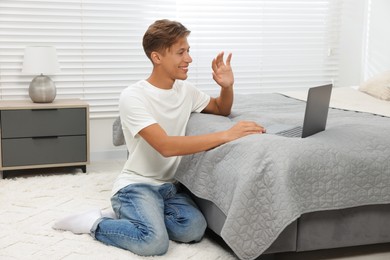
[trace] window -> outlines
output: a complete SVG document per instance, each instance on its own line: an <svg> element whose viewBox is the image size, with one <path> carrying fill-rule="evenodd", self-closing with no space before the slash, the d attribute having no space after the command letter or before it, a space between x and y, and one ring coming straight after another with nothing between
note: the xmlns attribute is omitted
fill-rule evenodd
<svg viewBox="0 0 390 260"><path fill-rule="evenodd" d="M252 93L257 92L272 92L288 88L299 88L308 87L337 80L338 60L337 54L338 48L338 13L340 6L340 1L284 1L279 0L269 1L215 1L201 0L196 4L185 1L179 1L178 8L178 16L193 32L190 39L191 49L196 71L190 78L200 87L210 91L210 66L211 58L222 49L233 53L233 65L235 73L235 86L236 92Z"/></svg>
<svg viewBox="0 0 390 260"><path fill-rule="evenodd" d="M338 37L340 0L302 0L298 1L276 0L271 1L259 0L199 0L195 1L177 0L148 0L138 1L116 0L70 0L66 1L38 0L0 0L0 99L28 99L28 85L33 76L21 75L24 47L31 45L51 45L57 48L61 70L58 75L50 75L57 87L57 98L81 98L90 104L92 118L106 118L116 116L119 94L127 86L149 75L151 68L150 62L143 53L141 41L145 30L156 19L166 18L180 21L192 31L189 40L193 62L190 67L189 79L201 89L211 94L219 92L219 87L213 83L211 75L211 61L219 51L233 52L232 65L234 69L236 82L235 87L236 93L272 92L289 88L303 88L323 83L337 81L338 59Z"/></svg>

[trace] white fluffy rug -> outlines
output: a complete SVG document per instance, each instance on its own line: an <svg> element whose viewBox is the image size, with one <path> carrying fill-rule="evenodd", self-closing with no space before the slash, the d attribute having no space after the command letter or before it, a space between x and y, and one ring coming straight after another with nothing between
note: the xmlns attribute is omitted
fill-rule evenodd
<svg viewBox="0 0 390 260"><path fill-rule="evenodd" d="M110 194L113 181L120 171L124 161L110 161L108 162L94 162L87 167L88 173L83 173L76 169L46 170L34 171L34 174L22 175L0 181L0 259L145 259L236 259L233 254L214 240L207 234L200 243L192 244L179 244L171 241L168 253L160 257L141 257L124 250L102 244L88 235L75 235L70 232L55 231L51 227L55 220L76 212L80 212L98 207L103 209L110 207Z"/></svg>

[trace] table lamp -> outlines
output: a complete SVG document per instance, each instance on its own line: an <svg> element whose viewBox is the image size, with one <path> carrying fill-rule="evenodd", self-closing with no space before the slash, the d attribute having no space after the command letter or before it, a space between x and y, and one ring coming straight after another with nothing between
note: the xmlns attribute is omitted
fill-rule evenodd
<svg viewBox="0 0 390 260"><path fill-rule="evenodd" d="M59 72L60 70L55 47L51 46L29 46L25 48L23 68L21 73L31 75L37 75L31 82L29 86L29 95L32 101L38 103L50 103L55 99L56 95L56 87L53 81L46 75L51 75Z"/></svg>

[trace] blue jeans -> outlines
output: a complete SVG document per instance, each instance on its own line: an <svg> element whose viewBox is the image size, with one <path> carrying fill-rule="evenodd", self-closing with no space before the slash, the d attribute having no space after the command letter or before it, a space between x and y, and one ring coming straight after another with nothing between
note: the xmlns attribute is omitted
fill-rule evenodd
<svg viewBox="0 0 390 260"><path fill-rule="evenodd" d="M175 184L168 183L158 186L147 184L138 183L126 186L116 193L111 199L113 209L118 219L103 218L95 224L91 231L92 236L103 243L125 249L141 256L162 255L167 252L170 240L181 242L197 242L201 240L204 234L207 224L203 215L186 193L178 193Z"/></svg>

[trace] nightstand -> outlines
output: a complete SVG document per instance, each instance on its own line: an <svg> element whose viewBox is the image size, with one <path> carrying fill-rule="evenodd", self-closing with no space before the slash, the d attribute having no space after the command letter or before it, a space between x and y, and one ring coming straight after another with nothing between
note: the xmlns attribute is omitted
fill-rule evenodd
<svg viewBox="0 0 390 260"><path fill-rule="evenodd" d="M30 100L0 101L0 170L4 178L13 170L18 170L39 168L64 167L73 166L81 168L83 172L86 172L86 165L89 164L89 107L87 103L80 100L64 100L58 99L51 103L34 103Z"/></svg>

